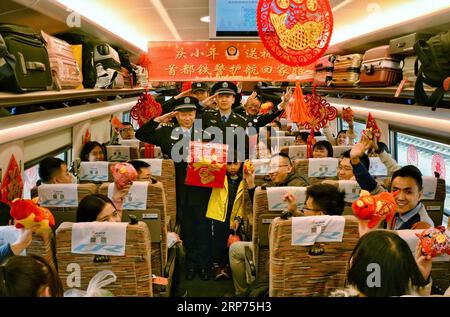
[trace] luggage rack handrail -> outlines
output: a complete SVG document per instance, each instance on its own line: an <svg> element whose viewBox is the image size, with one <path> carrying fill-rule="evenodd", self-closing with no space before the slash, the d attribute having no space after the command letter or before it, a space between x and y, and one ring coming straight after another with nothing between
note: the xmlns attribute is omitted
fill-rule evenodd
<svg viewBox="0 0 450 317"><path fill-rule="evenodd" d="M145 91L145 88L140 88L104 89L70 89L58 91L41 91L25 93L16 93L0 92L0 107L9 107L22 106L54 102L64 102L73 100L92 99L103 97L116 96L131 96L139 94Z"/></svg>

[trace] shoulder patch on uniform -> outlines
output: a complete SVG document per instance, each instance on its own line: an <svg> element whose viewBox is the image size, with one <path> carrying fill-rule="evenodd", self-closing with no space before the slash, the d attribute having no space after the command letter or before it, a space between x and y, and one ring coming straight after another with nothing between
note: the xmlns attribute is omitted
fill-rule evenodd
<svg viewBox="0 0 450 317"><path fill-rule="evenodd" d="M174 124L170 122L168 123L162 123L161 122L160 127L174 127Z"/></svg>
<svg viewBox="0 0 450 317"><path fill-rule="evenodd" d="M247 121L247 119L243 116L237 113L234 113L236 116L237 117L243 120Z"/></svg>

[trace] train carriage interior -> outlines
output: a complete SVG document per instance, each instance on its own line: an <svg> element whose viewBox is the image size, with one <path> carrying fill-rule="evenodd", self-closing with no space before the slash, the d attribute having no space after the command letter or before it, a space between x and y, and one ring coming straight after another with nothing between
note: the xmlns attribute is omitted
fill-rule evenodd
<svg viewBox="0 0 450 317"><path fill-rule="evenodd" d="M59 280L57 289L40 290L34 296L244 297L288 297L450 295L450 1L378 0L147 0L1 0L0 5L0 246L0 264L4 271L14 265L15 258L42 259ZM397 293L380 286L379 292L359 285L357 274L363 274L349 258L367 255L360 248L389 242L406 252L392 261L414 266L409 278L418 283ZM0 297L28 296L24 290L6 289L7 279L0 283ZM106 280L100 292L83 293L94 278ZM230 138L227 132L240 127L244 134ZM212 131L220 131L220 141L212 140ZM219 157L225 143L228 161Z"/></svg>

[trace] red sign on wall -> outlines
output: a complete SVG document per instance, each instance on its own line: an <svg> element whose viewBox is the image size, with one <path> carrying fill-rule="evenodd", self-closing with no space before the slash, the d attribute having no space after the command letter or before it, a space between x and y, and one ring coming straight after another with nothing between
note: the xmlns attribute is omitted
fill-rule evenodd
<svg viewBox="0 0 450 317"><path fill-rule="evenodd" d="M313 66L303 67L290 67L278 61L269 53L261 42L248 42L201 41L197 42L148 42L148 56L150 61L149 76L149 81L267 81L312 80L313 74Z"/></svg>

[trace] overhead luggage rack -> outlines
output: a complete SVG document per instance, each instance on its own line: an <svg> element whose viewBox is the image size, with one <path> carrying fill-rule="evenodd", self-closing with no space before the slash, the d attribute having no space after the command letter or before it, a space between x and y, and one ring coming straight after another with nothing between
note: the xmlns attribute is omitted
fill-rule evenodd
<svg viewBox="0 0 450 317"><path fill-rule="evenodd" d="M330 87L317 87L316 90L317 93L335 94L351 94L355 95L366 96L387 97L394 98L398 88L396 85L391 87L379 87L375 88L369 87ZM404 88L401 92L398 97L400 99L414 99L414 88ZM450 93L446 93L444 96L443 101L450 101ZM312 91L312 87L303 87L303 91L309 93ZM424 90L430 96L434 90Z"/></svg>
<svg viewBox="0 0 450 317"><path fill-rule="evenodd" d="M11 107L54 102L61 102L86 99L88 98L92 99L104 97L114 97L112 96L130 97L135 96L144 92L145 88L140 88L104 89L85 89L79 90L75 89L56 91L42 91L19 94L3 92L0 92L0 107Z"/></svg>

